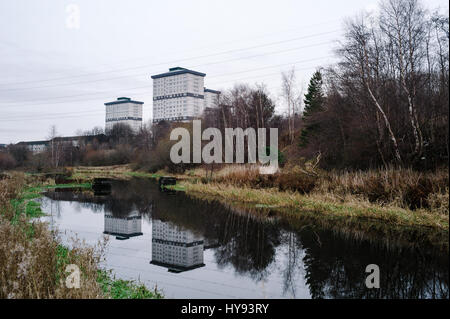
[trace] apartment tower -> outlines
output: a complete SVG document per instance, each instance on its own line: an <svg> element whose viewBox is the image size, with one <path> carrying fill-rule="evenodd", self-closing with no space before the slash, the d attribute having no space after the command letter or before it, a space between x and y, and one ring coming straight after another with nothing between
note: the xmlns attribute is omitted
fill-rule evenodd
<svg viewBox="0 0 450 319"><path fill-rule="evenodd" d="M115 101L104 103L106 107L105 128L106 132L110 130L114 125L119 123L128 124L134 131L138 131L142 125L142 114L143 102L135 101L127 97L120 97Z"/></svg>
<svg viewBox="0 0 450 319"><path fill-rule="evenodd" d="M218 97L220 93L219 91L211 90L204 87L204 79L207 74L179 67L169 68L169 72L164 73L151 76L153 80L153 122L158 122L163 120L170 121L188 121L200 117L205 109L213 107L217 104Z"/></svg>

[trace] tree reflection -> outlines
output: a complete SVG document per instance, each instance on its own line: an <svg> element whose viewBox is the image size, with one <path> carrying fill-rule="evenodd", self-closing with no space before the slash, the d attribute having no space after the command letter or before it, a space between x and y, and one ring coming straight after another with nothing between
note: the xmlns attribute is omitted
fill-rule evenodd
<svg viewBox="0 0 450 319"><path fill-rule="evenodd" d="M286 220L268 221L245 211L239 211L215 201L208 202L191 198L181 193L176 194L159 192L157 184L146 179L133 179L129 181L113 181L111 194L104 196L96 196L91 192L51 192L46 195L55 200L75 201L95 212L107 212L115 217L126 216L133 212L138 212L142 219L149 222L153 219L169 222L181 230L185 230L204 238L205 245L209 243L219 267L232 266L237 273L251 278L255 281L269 280L270 275L279 273L283 280L281 289L285 296L297 297L300 284L305 281L312 298L448 298L448 253L436 253L426 250L393 247L389 248L379 242L345 236L301 222L290 222ZM381 275L380 289L368 289L365 285L366 274L365 269L368 264L376 264L380 267Z"/></svg>
<svg viewBox="0 0 450 319"><path fill-rule="evenodd" d="M219 229L218 236L220 246L215 253L217 262L221 267L231 263L238 273L247 273L256 281L263 280L268 274L268 267L274 260L276 248L280 243L279 235L281 230L273 223L264 223L249 216L242 216L232 213L228 213L225 221Z"/></svg>
<svg viewBox="0 0 450 319"><path fill-rule="evenodd" d="M306 254L303 260L306 272L305 276L312 298L444 298L448 298L448 259L440 258L432 253L425 253L417 250L413 251L409 249L387 249L386 247L365 241L353 239L341 240L335 235L323 231L319 233L321 244L317 243L316 235L311 231L303 231L302 236L302 244ZM365 285L366 276L365 269L368 264L377 264L380 268L380 289L368 289Z"/></svg>

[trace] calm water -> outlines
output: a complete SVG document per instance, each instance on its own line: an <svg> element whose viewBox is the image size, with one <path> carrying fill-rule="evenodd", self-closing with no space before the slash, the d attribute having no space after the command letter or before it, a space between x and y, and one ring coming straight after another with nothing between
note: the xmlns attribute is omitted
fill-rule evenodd
<svg viewBox="0 0 450 319"><path fill-rule="evenodd" d="M159 192L156 183L142 178L129 181L113 181L111 194L95 196L92 192L65 191L49 192L43 199L43 210L49 214L45 219L60 230L62 238L66 241L76 233L89 244L96 244L105 232L110 238L106 258L106 268L113 269L117 276L126 279L139 279L149 287L156 285L162 290L167 298L411 298L448 298L449 261L448 255L407 248L387 248L377 241L357 240L349 236L344 237L325 230L314 230L306 225L293 231L284 220L261 221L242 211L237 212L216 202L208 202L192 199L185 195ZM368 264L378 264L381 274L380 289L368 289L365 285L365 269Z"/></svg>

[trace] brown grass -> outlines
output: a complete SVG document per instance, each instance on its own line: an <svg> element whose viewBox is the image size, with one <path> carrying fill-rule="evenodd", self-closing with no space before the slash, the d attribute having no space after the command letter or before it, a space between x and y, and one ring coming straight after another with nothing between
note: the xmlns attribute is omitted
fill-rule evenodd
<svg viewBox="0 0 450 319"><path fill-rule="evenodd" d="M103 296L99 285L96 281L97 275L97 267L102 251L83 245L80 241L74 241L72 249L68 249L60 245L57 237L49 231L46 224L36 221L30 221L23 215L13 219L16 213L11 201L19 196L24 185L25 178L24 174L13 174L11 178L0 180L0 298L99 298ZM65 282L61 279L66 278L65 270L67 265L74 263L82 270L81 289L70 289L66 287Z"/></svg>
<svg viewBox="0 0 450 319"><path fill-rule="evenodd" d="M449 183L448 169L442 169L432 172L420 172L409 169L392 169L361 171L326 171L320 170L310 163L285 167L278 173L274 175L260 175L256 167L236 166L230 166L215 173L211 182L239 187L262 188L277 188L281 191L290 191L317 196L321 196L343 201L366 201L383 206L393 206L410 210L423 209L437 211L441 214L448 214L448 205ZM201 175L200 171L196 170L194 175Z"/></svg>
<svg viewBox="0 0 450 319"><path fill-rule="evenodd" d="M385 170L377 170L349 172L332 172L322 176L314 192L319 193L328 193L343 197L350 196L366 199L370 202L382 205L393 205L404 208L413 210L421 208L428 209L437 209L444 213L447 206L446 214L448 215L448 203L444 199L448 198L449 188L449 182L448 169L443 169L432 172L418 172L411 169L387 169Z"/></svg>

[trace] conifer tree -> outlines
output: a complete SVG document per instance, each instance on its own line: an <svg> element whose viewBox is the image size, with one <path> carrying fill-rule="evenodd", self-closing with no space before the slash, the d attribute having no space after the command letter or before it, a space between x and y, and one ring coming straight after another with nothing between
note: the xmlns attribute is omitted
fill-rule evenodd
<svg viewBox="0 0 450 319"><path fill-rule="evenodd" d="M305 109L304 107L303 117L304 127L302 130L300 138L300 146L305 147L309 143L309 139L313 134L319 130L319 125L315 123L313 115L323 110L324 95L322 89L323 84L322 77L320 71L316 71L313 75L308 86L308 90L305 96L304 101Z"/></svg>

